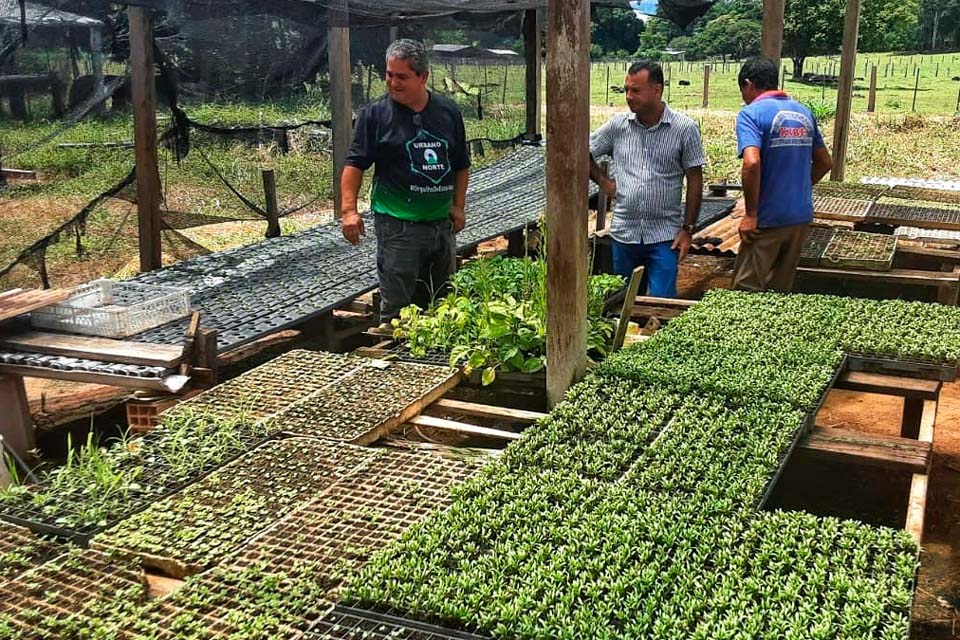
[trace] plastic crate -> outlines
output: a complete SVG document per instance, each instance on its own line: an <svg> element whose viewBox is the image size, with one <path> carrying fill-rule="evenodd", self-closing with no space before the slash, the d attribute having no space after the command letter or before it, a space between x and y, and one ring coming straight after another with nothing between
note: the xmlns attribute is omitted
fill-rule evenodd
<svg viewBox="0 0 960 640"><path fill-rule="evenodd" d="M99 279L78 287L73 296L63 302L45 307L31 313L34 327L113 338L124 338L189 315L190 311L189 291L185 289Z"/></svg>

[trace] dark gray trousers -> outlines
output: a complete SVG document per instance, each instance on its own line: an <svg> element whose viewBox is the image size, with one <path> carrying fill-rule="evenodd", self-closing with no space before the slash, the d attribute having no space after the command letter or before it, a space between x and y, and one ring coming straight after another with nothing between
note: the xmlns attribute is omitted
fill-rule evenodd
<svg viewBox="0 0 960 640"><path fill-rule="evenodd" d="M452 223L449 219L437 222L408 222L388 215L376 214L374 220L377 243L377 262L381 302L380 309L381 321L385 322L397 316L403 307L413 304L425 309L432 301L447 295L449 276L456 270L456 246Z"/></svg>

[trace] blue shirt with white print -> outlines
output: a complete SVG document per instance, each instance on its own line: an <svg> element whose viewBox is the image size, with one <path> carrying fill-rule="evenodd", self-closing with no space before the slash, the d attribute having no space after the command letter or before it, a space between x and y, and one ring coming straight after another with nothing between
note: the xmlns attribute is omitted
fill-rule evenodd
<svg viewBox="0 0 960 640"><path fill-rule="evenodd" d="M759 228L781 227L812 222L813 215L811 172L814 150L825 146L815 118L807 107L791 99L784 92L772 91L762 94L739 112L736 125L738 144L738 156L742 157L744 150L749 147L760 148L761 172L758 223Z"/></svg>

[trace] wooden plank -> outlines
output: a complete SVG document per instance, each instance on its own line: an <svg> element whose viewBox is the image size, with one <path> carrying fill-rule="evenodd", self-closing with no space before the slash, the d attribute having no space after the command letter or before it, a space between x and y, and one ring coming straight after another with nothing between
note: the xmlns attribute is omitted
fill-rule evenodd
<svg viewBox="0 0 960 640"><path fill-rule="evenodd" d="M273 169L263 169L261 172L265 198L267 217L267 228L265 234L265 238L272 238L281 236L281 230L278 217L278 208L277 193L275 173Z"/></svg>
<svg viewBox="0 0 960 640"><path fill-rule="evenodd" d="M919 546L922 542L927 494L927 475L916 473L912 477L907 516L905 526L906 530Z"/></svg>
<svg viewBox="0 0 960 640"><path fill-rule="evenodd" d="M157 157L156 100L153 32L150 10L135 6L128 6L132 105L134 117L134 131L140 267L141 273L162 267L160 232L161 228L160 204L161 192Z"/></svg>
<svg viewBox="0 0 960 640"><path fill-rule="evenodd" d="M901 269L892 269L888 271L879 271L836 269L817 267L798 267L797 273L836 278L844 278L854 280L869 280L892 284L905 284L925 286L940 286L945 283L958 283L958 276L952 273Z"/></svg>
<svg viewBox="0 0 960 640"><path fill-rule="evenodd" d="M547 238L547 400L550 407L560 402L570 386L582 378L586 372L587 242L588 233L587 214L588 203L587 192L589 162L588 145L590 122L589 86L590 0L549 0L548 9L546 85L547 105L547 138L551 141L546 150L547 227L551 230Z"/></svg>
<svg viewBox="0 0 960 640"><path fill-rule="evenodd" d="M176 346L134 342L104 338L31 331L0 339L0 346L24 351L129 364L170 368L177 366L181 362L182 349Z"/></svg>
<svg viewBox="0 0 960 640"><path fill-rule="evenodd" d="M539 135L541 131L541 109L542 105L541 90L542 79L541 58L542 45L541 30L542 24L540 12L536 9L529 9L524 12L523 29L525 64L525 96L526 118L526 133L532 135Z"/></svg>
<svg viewBox="0 0 960 640"><path fill-rule="evenodd" d="M696 300L689 300L674 298L669 298L650 296L641 296L637 295L635 299L635 304L640 305L650 305L664 307L674 307L684 309L688 309L696 305L700 301Z"/></svg>
<svg viewBox="0 0 960 640"><path fill-rule="evenodd" d="M24 458L28 451L36 447L34 428L22 376L14 372L0 371L0 407L4 407L0 414L0 435L3 439L3 446ZM5 466L5 461L0 454L0 466Z"/></svg>
<svg viewBox="0 0 960 640"><path fill-rule="evenodd" d="M923 406L918 434L918 440L922 442L931 443L933 442L935 424L938 407L938 402L934 400L924 400Z"/></svg>
<svg viewBox="0 0 960 640"><path fill-rule="evenodd" d="M0 376L7 375L17 375L28 377L62 380L77 382L108 385L127 388L165 391L175 393L179 391L183 386L179 376L169 376L165 378L144 378L78 371L65 371L39 367L20 365L0 364Z"/></svg>
<svg viewBox="0 0 960 640"><path fill-rule="evenodd" d="M41 290L32 290L24 291L19 288L0 294L0 322L28 313L46 306L59 303L70 297L73 293L73 289Z"/></svg>
<svg viewBox="0 0 960 640"><path fill-rule="evenodd" d="M230 350L218 356L218 366L225 366L234 364L259 353L267 349L294 341L301 336L301 332L297 330L284 330L263 337L255 341Z"/></svg>
<svg viewBox="0 0 960 640"><path fill-rule="evenodd" d="M452 431L468 435L472 435L509 440L517 440L522 434L479 426L424 415L420 415L408 420L409 423L419 426Z"/></svg>
<svg viewBox="0 0 960 640"><path fill-rule="evenodd" d="M831 180L838 181L844 180L852 104L859 25L861 9L861 0L846 0L846 7L842 45L833 144L833 159L834 163L831 173Z"/></svg>
<svg viewBox="0 0 960 640"><path fill-rule="evenodd" d="M654 317L665 320L675 318L681 316L683 311L675 308L663 307L659 307L648 305L635 307L632 312L632 318L637 319Z"/></svg>
<svg viewBox="0 0 960 640"><path fill-rule="evenodd" d="M815 459L857 464L882 468L892 471L918 473L927 473L931 461L932 449L930 443L921 443L911 439L877 435L842 429L831 429L816 427L812 433L799 443L797 451L800 455Z"/></svg>
<svg viewBox="0 0 960 640"><path fill-rule="evenodd" d="M438 385L407 406L398 414L382 423L369 432L351 441L350 444L361 445L366 445L376 441L389 434L404 423L421 414L424 408L438 400L459 384L462 375L458 372L452 375L443 383Z"/></svg>
<svg viewBox="0 0 960 640"><path fill-rule="evenodd" d="M622 306L612 347L614 351L619 350L623 345L624 341L633 313L633 307L636 301L644 270L644 266L638 266L634 270L629 281Z"/></svg>
<svg viewBox="0 0 960 640"><path fill-rule="evenodd" d="M937 380L931 380L856 371L844 371L838 380L834 388L869 393L934 400L938 397L943 383Z"/></svg>
<svg viewBox="0 0 960 640"><path fill-rule="evenodd" d="M476 403L443 398L431 404L431 408L437 408L446 409L473 416L500 419L520 423L532 423L544 418L549 414Z"/></svg>
<svg viewBox="0 0 960 640"><path fill-rule="evenodd" d="M876 105L877 77L877 65L875 64L871 66L867 113L874 113Z"/></svg>

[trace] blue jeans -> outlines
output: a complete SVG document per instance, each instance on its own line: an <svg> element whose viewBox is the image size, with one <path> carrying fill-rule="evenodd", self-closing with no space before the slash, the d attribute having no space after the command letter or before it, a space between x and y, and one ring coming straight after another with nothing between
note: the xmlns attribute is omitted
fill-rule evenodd
<svg viewBox="0 0 960 640"><path fill-rule="evenodd" d="M645 267L639 290L641 295L649 289L649 296L677 298L676 282L678 273L679 250L671 250L672 241L649 244L628 244L612 240L613 271L629 280L634 269L641 264Z"/></svg>

